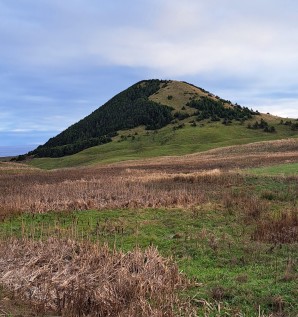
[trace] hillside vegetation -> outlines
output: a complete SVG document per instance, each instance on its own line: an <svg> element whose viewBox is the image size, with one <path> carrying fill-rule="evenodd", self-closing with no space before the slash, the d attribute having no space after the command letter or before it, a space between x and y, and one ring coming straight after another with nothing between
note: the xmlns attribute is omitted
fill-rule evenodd
<svg viewBox="0 0 298 317"><path fill-rule="evenodd" d="M29 153L41 157L45 156L54 157L59 157L72 154L80 151L86 148L106 143L111 141L111 137L116 135L118 130L124 129L128 129L143 125L148 129L157 129L162 127L169 123L172 119L171 108L149 100L148 97L158 90L161 82L158 80L149 80L149 81L137 83L126 90L117 95L105 104L83 119L70 127L35 150Z"/></svg>
<svg viewBox="0 0 298 317"><path fill-rule="evenodd" d="M122 161L164 156L182 155L206 151L214 148L245 144L262 141L289 138L298 138L298 132L292 131L289 127L279 124L279 119L268 115L261 115L267 122L276 127L276 133L267 133L260 129L249 129L244 125L238 122L228 125L224 125L220 122L212 122L208 123L207 120L202 121L195 126L190 123L191 118L185 119L177 124L171 124L159 130L153 131L147 131L140 127L133 129L119 131L119 135L114 138L112 142L103 145L90 148L70 156L58 158L36 158L28 162L32 166L47 169L87 165L100 163L103 164ZM246 122L254 122L253 118ZM176 128L181 124L182 128Z"/></svg>
<svg viewBox="0 0 298 317"><path fill-rule="evenodd" d="M297 121L287 121L269 114L265 115L216 96L200 88L184 82L174 81L146 80L138 83L117 95L94 112L33 151L28 154L34 157L32 165L49 168L72 166L102 162L107 162L164 155L179 155L201 151L220 146L248 143L263 140L278 139L298 136ZM62 157L62 160L40 159L44 157Z"/></svg>

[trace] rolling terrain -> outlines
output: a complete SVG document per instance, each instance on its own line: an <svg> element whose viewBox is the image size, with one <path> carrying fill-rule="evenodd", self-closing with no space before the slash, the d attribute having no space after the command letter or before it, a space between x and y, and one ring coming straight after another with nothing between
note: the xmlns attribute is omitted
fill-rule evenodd
<svg viewBox="0 0 298 317"><path fill-rule="evenodd" d="M138 83L117 95L84 119L70 127L29 154L33 157L30 164L37 167L48 169L88 165L98 163L106 163L143 158L178 155L200 152L215 148L261 141L298 137L297 120L284 119L268 114L261 114L225 100L206 91L185 82L150 80Z"/></svg>
<svg viewBox="0 0 298 317"><path fill-rule="evenodd" d="M107 280L106 288L117 291L117 297L105 297L104 301L114 301L114 307L125 307L117 301L122 298L128 310L120 309L117 313L129 316L185 316L296 316L298 268L297 264L298 222L297 204L298 200L298 138L268 141L217 148L205 152L172 157L151 158L46 171L23 164L3 162L0 167L0 199L1 207L0 238L2 247L0 251L0 282L3 286L1 305L5 311L28 311L28 295L34 284L41 296L48 296L46 302L36 293L30 299L35 312L56 314L62 311L65 316L72 316L72 311L88 313L83 303L89 299L81 294L89 294L94 308L109 309L98 295L103 291L92 284L94 279L105 275L92 265L85 254L95 243L97 252L114 252L114 257L131 258L130 252L149 252L149 247L156 247L159 253L151 253L172 277L162 274L159 266L152 269L153 275L131 275L130 265L115 268L110 274L121 275L126 270L124 284L142 288L144 292L137 297L123 293L123 289ZM77 280L78 288L72 289L73 272L79 260L84 268L89 267L87 271L80 270L81 280ZM166 306L145 306L148 296L158 303L172 300L173 310ZM155 282L157 271L159 278L166 281L163 290ZM82 249L82 256L69 257L77 247ZM143 285L150 282L152 292L147 294ZM87 280L91 282L90 287L81 288L82 283ZM77 301L67 301L68 296L75 296ZM144 254L137 253L139 258L144 264ZM57 303L57 298L65 298L64 302ZM175 294L169 293L169 288L177 290ZM102 245L106 245L109 249L97 249ZM68 245L61 251L58 245ZM31 261L25 263L22 254ZM184 274L175 276L177 269ZM49 281L45 288L43 279ZM132 307L137 307L142 310L134 311ZM109 311L116 316L116 310Z"/></svg>
<svg viewBox="0 0 298 317"><path fill-rule="evenodd" d="M215 317L219 316L242 317L297 317L298 275L298 136L295 119L284 119L243 108L183 81L141 81L115 97L100 109L47 142L29 155L23 163L0 161L0 316L92 316L162 317L194 316ZM124 107L129 98L131 107L128 114L104 123L101 129L94 129L94 122L103 116L106 121L109 107ZM149 112L159 119L154 123L146 116ZM65 156L67 151L78 152ZM141 106L139 113L135 106Z"/></svg>

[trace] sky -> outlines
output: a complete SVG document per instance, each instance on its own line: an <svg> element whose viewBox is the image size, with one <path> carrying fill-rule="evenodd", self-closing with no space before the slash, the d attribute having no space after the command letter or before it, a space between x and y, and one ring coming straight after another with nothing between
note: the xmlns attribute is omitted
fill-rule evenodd
<svg viewBox="0 0 298 317"><path fill-rule="evenodd" d="M255 110L285 117L298 118L298 1L292 0L108 0L0 0L0 156L22 154L41 144L92 112L115 95L138 81L151 78L184 80L203 88L223 98Z"/></svg>

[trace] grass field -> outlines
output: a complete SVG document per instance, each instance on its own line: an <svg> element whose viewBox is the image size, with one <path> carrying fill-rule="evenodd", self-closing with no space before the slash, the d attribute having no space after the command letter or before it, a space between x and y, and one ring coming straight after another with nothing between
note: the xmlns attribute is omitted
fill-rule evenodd
<svg viewBox="0 0 298 317"><path fill-rule="evenodd" d="M266 121L275 126L277 131L276 133L266 133L261 130L252 130L246 128L247 123L243 125L235 123L229 126L224 126L221 122L213 123L201 122L195 127L190 125L191 118L183 120L177 124L171 125L157 131L146 131L142 128L138 128L126 131L120 131L118 135L113 142L99 146L90 148L73 155L60 158L45 158L33 159L29 164L35 167L46 169L91 165L99 163L103 164L122 161L164 156L182 155L205 151L216 148L234 145L248 144L254 142L287 138L298 138L298 132L290 130L288 126L278 124L280 119L267 115L263 115ZM182 123L186 124L183 128L174 130L172 128Z"/></svg>
<svg viewBox="0 0 298 317"><path fill-rule="evenodd" d="M0 170L0 238L7 247L6 255L14 258L11 250L18 250L15 257L23 261L20 249L34 250L34 257L41 253L24 272L24 285L19 288L13 275L8 279L9 271L17 273L26 262L9 261L9 266L0 251L0 282L10 289L16 289L15 296L25 298L31 286L25 280L32 278L36 286L44 277L39 273L47 271L47 280L52 279L55 287L56 269L71 280L69 259L69 254L56 256L60 264L56 267L48 253L39 249L32 241L41 240L40 248L48 248L47 239L54 236L64 245L66 241L76 241L85 245L94 244L100 247L106 244L110 250L122 251L124 258L138 246L145 253L148 247L156 247L160 255L165 259L171 258L190 283L177 292L182 301L176 304L186 309L185 302L197 311L197 316L297 316L298 276L298 173L297 169L298 155L298 140L294 138L289 140L264 142L216 149L203 153L182 156L157 158L51 171L40 170L20 165L21 169L6 162ZM17 314L18 310L12 309L12 297L5 291L0 294L0 309ZM38 298L33 296L34 312L42 304ZM54 295L47 301L58 304ZM176 311L172 316L184 316ZM9 299L6 304L4 297Z"/></svg>
<svg viewBox="0 0 298 317"><path fill-rule="evenodd" d="M289 316L295 316L294 312L298 309L296 300L297 292L297 268L296 264L297 244L285 244L277 245L252 239L256 224L239 221L241 217L234 212L205 207L198 210L172 209L110 210L101 212L95 211L85 211L68 214L49 213L49 214L32 216L28 215L17 218L2 225L2 234L21 235L37 238L55 235L109 244L111 248L115 247L125 251L132 250L136 245L144 249L153 244L165 256L172 256L179 267L188 277L196 281L196 286L190 288L188 292L194 304L204 301L211 303L221 303L223 312L229 313L231 317L239 311L246 316L256 316L260 305L261 311L267 314L280 311L287 312Z"/></svg>
<svg viewBox="0 0 298 317"><path fill-rule="evenodd" d="M286 175L284 176L297 175L298 173L298 164L296 163L288 163L286 164L274 165L274 166L259 168L249 170L249 172L260 175Z"/></svg>

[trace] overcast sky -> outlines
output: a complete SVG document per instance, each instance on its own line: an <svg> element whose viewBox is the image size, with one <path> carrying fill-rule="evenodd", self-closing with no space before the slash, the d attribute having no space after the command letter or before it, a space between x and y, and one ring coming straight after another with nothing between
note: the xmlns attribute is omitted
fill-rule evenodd
<svg viewBox="0 0 298 317"><path fill-rule="evenodd" d="M232 101L262 111L286 117L298 118L298 1L292 0L108 0L0 0L0 156L28 150L35 147L89 114L119 92L140 80L153 78L185 80Z"/></svg>

